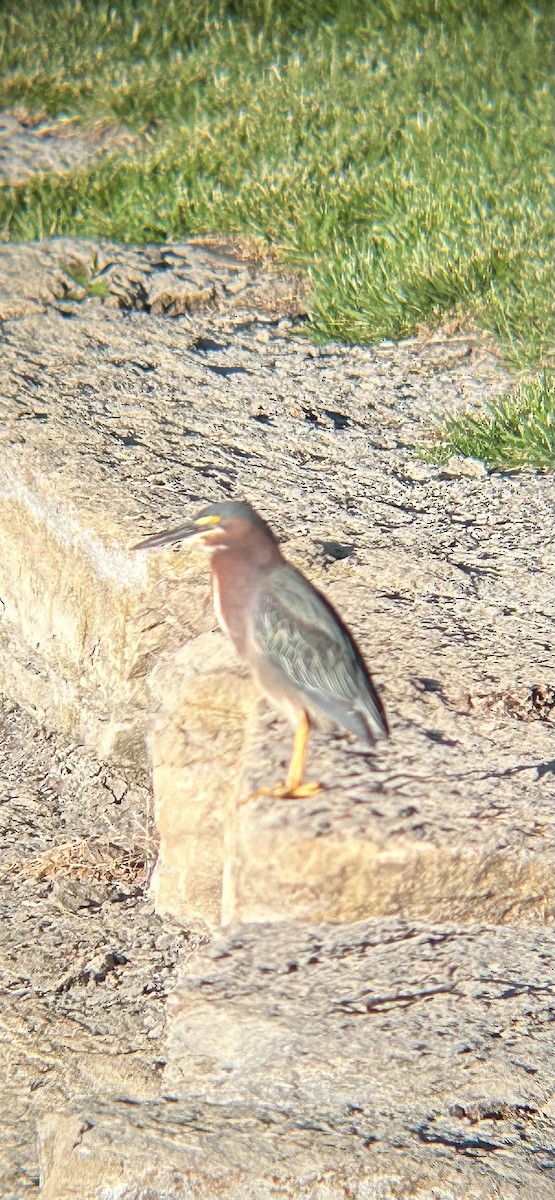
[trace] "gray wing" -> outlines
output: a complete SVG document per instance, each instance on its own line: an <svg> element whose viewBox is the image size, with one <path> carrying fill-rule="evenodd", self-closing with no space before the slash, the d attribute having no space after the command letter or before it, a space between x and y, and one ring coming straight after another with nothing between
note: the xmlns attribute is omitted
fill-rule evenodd
<svg viewBox="0 0 555 1200"><path fill-rule="evenodd" d="M259 596L254 622L254 635L258 646L264 655L306 699L310 705L315 705L335 721L369 741L388 733L387 719L382 705L356 643L336 612L324 597L295 569L287 565L274 571Z"/></svg>

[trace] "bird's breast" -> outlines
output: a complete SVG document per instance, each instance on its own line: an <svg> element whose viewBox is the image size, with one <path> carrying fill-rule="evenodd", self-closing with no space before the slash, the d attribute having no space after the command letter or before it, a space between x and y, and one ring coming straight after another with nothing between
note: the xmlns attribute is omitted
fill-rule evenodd
<svg viewBox="0 0 555 1200"><path fill-rule="evenodd" d="M213 572L212 577L212 600L215 615L219 626L226 635L231 636L222 601L220 580L217 573Z"/></svg>
<svg viewBox="0 0 555 1200"><path fill-rule="evenodd" d="M249 637L250 619L258 582L255 574L247 569L240 561L233 561L231 557L223 553L214 555L212 559L212 596L214 612L220 628L230 638L241 657L247 657L247 646Z"/></svg>

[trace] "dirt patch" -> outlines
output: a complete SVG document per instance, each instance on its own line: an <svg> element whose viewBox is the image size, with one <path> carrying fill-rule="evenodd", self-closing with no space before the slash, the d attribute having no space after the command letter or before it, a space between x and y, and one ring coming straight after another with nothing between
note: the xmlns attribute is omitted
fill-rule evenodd
<svg viewBox="0 0 555 1200"><path fill-rule="evenodd" d="M112 153L125 154L136 153L143 145L142 140L124 128L113 123L97 122L83 124L72 118L52 118L42 113L32 114L20 108L0 112L0 182L4 181L14 186L28 182L35 175L41 173L57 173L74 170L85 165L91 158Z"/></svg>

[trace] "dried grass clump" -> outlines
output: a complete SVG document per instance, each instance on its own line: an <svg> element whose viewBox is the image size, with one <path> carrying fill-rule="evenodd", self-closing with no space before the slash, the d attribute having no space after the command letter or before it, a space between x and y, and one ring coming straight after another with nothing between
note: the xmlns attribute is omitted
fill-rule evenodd
<svg viewBox="0 0 555 1200"><path fill-rule="evenodd" d="M2 872L39 882L52 880L67 879L100 883L135 884L143 880L154 853L154 839L147 839L144 844L131 847L121 846L107 839L84 837L49 848L28 858L10 860L2 865Z"/></svg>

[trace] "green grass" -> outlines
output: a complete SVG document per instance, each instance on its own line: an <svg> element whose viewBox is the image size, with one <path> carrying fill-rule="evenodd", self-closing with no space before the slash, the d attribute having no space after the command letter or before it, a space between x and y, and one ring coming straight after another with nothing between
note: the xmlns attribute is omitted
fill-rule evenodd
<svg viewBox="0 0 555 1200"><path fill-rule="evenodd" d="M454 454L480 459L491 469L519 469L523 467L551 470L555 469L555 413L553 373L546 371L538 378L524 382L483 409L472 409L447 419L443 417L437 418L437 435L423 455L428 461L443 463Z"/></svg>
<svg viewBox="0 0 555 1200"><path fill-rule="evenodd" d="M98 161L68 175L38 176L26 184L0 190L0 224L5 238L26 239L65 234L140 243L214 232L261 240L310 277L310 335L349 343L401 338L453 315L472 318L495 335L511 364L533 372L553 361L553 214L551 196L553 168L552 3L520 0L338 0L235 0L125 0L110 4L81 0L7 0L0 11L0 107L19 104L56 113L123 123L152 139L152 148L138 159Z"/></svg>

